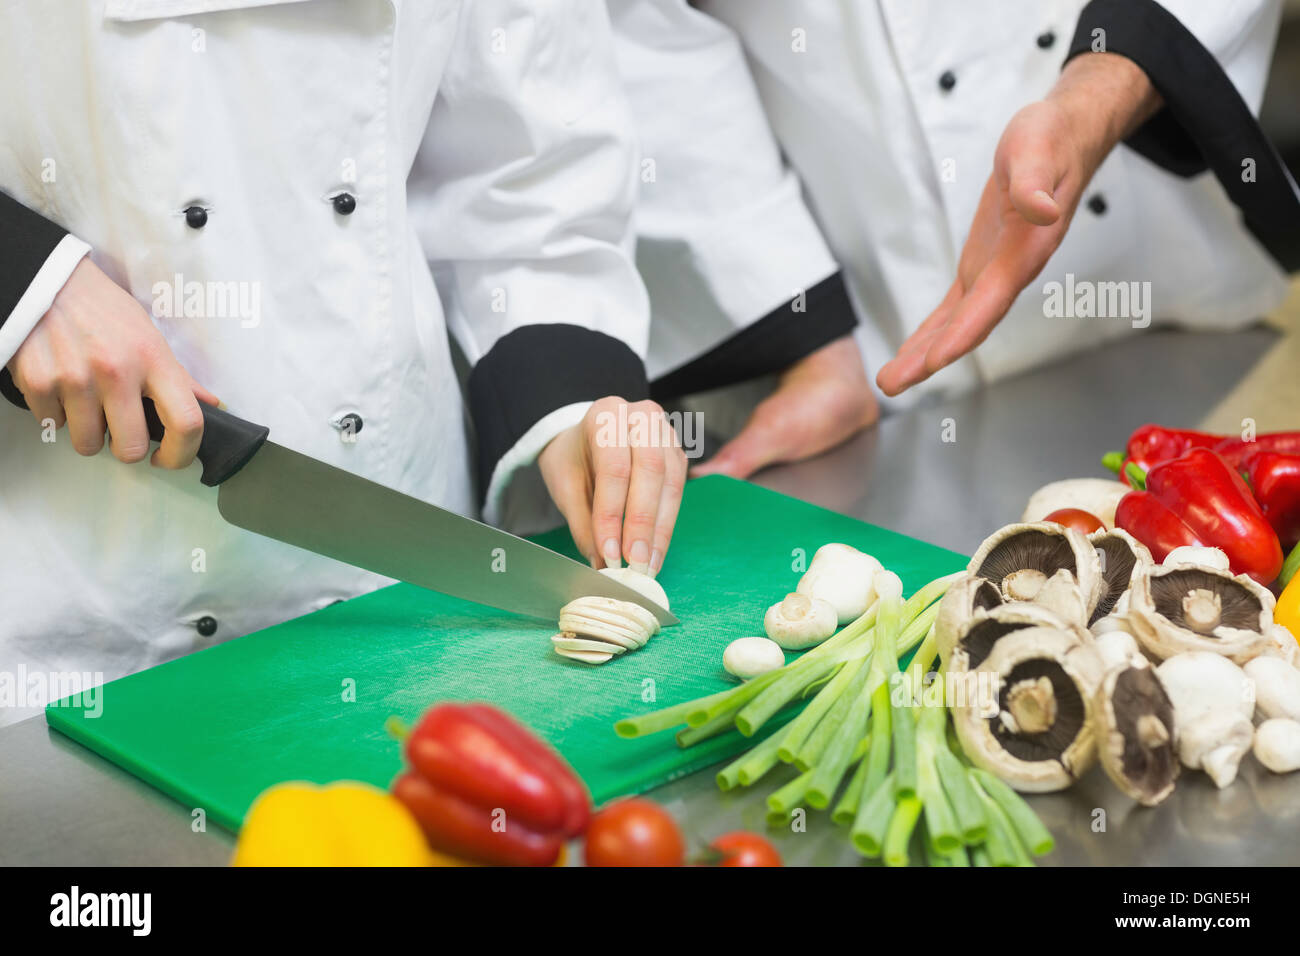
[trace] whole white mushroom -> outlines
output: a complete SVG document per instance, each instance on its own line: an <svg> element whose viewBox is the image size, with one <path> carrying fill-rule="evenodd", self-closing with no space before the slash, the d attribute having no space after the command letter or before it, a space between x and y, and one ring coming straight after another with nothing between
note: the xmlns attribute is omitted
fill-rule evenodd
<svg viewBox="0 0 1300 956"><path fill-rule="evenodd" d="M835 609L824 600L797 593L790 593L780 602L771 606L765 614L764 627L766 636L785 649L798 650L816 645L830 637L836 630L838 618Z"/></svg>
<svg viewBox="0 0 1300 956"><path fill-rule="evenodd" d="M1254 742L1254 754L1261 764L1274 773L1289 773L1300 769L1300 722L1286 718L1274 718L1265 721L1256 728Z"/></svg>
<svg viewBox="0 0 1300 956"><path fill-rule="evenodd" d="M765 637L745 637L730 642L724 650L723 665L726 671L743 681L780 668L785 664L784 652L779 644Z"/></svg>
<svg viewBox="0 0 1300 956"><path fill-rule="evenodd" d="M1241 668L1227 658L1209 651L1193 651L1169 657L1155 670L1173 705L1180 761L1188 768L1204 770L1219 788L1227 787L1235 778L1241 760L1253 742L1254 684Z"/></svg>
<svg viewBox="0 0 1300 956"><path fill-rule="evenodd" d="M1300 721L1300 671L1281 658L1270 656L1260 656L1248 662L1244 667L1244 673L1255 683L1255 700L1257 711L1265 718L1287 718Z"/></svg>
<svg viewBox="0 0 1300 956"><path fill-rule="evenodd" d="M883 569L881 563L872 556L845 544L831 543L820 547L796 588L797 593L826 601L836 610L838 625L848 624L863 614L877 598L873 580Z"/></svg>

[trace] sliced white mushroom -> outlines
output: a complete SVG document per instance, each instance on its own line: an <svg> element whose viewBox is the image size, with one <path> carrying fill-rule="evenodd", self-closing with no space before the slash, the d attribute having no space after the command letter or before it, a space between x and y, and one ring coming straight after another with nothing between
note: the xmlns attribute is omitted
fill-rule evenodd
<svg viewBox="0 0 1300 956"><path fill-rule="evenodd" d="M1265 721L1255 729L1253 751L1260 763L1272 772L1280 774L1290 773L1300 769L1300 721L1284 718L1274 718Z"/></svg>
<svg viewBox="0 0 1300 956"><path fill-rule="evenodd" d="M1090 478L1058 480L1042 487L1031 495L1021 518L1022 522L1039 522L1053 512L1067 508L1080 509L1091 513L1109 529L1115 527L1115 513L1119 502L1132 488L1117 480Z"/></svg>
<svg viewBox="0 0 1300 956"><path fill-rule="evenodd" d="M1247 677L1254 681L1256 710L1264 718L1285 718L1300 721L1300 671L1287 662L1277 657L1261 656L1246 663L1243 669Z"/></svg>
<svg viewBox="0 0 1300 956"><path fill-rule="evenodd" d="M590 664L599 664L607 662L615 656L611 653L575 650L557 649L557 653L567 658Z"/></svg>
<svg viewBox="0 0 1300 956"><path fill-rule="evenodd" d="M781 601L771 606L765 614L764 627L767 636L783 648L793 650L808 648L820 643L830 637L837 629L838 617L834 607L824 600L793 592Z"/></svg>
<svg viewBox="0 0 1300 956"><path fill-rule="evenodd" d="M723 665L727 672L744 681L784 666L785 660L781 646L774 641L764 637L745 637L730 642L724 650Z"/></svg>
<svg viewBox="0 0 1300 956"><path fill-rule="evenodd" d="M614 657L643 646L659 629L658 621L651 612L637 604L606 597L590 596L574 599L561 609L558 625L561 632L552 637L553 650L561 656L590 664L605 663ZM606 573L668 610L668 601L661 586L649 577L627 569L605 569Z"/></svg>
<svg viewBox="0 0 1300 956"><path fill-rule="evenodd" d="M838 625L848 624L866 612L876 598L874 579L883 570L879 560L846 544L832 543L820 547L796 588L796 593L826 601L836 610Z"/></svg>
<svg viewBox="0 0 1300 956"><path fill-rule="evenodd" d="M562 632L552 637L552 642L557 652L570 651L578 651L600 653L615 656L627 652L627 647L609 644L603 641L592 640L576 637L573 632Z"/></svg>

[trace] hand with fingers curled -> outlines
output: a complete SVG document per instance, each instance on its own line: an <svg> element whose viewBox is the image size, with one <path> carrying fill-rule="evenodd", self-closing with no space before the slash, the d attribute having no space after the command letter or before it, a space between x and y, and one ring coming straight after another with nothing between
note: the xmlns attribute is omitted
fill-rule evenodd
<svg viewBox="0 0 1300 956"><path fill-rule="evenodd" d="M774 392L757 405L742 430L706 462L691 469L693 477L722 473L742 480L767 466L804 460L835 447L877 420L879 407L866 376L859 348L852 335L847 335L816 350L790 366L781 375Z"/></svg>
<svg viewBox="0 0 1300 956"><path fill-rule="evenodd" d="M880 370L876 381L883 392L892 397L919 383L976 349L993 331L1020 294L1041 271L1064 238L1085 189L1109 152L1158 110L1162 102L1142 69L1125 57L1107 52L1078 55L1066 65L1055 87L1044 100L1027 105L1011 118L996 148L991 175L985 185L958 264L957 277L937 307Z"/></svg>
<svg viewBox="0 0 1300 956"><path fill-rule="evenodd" d="M677 517L687 472L687 460L679 437L662 408L653 401L628 402L618 397L607 397L592 403L582 421L553 438L539 456L538 466L551 497L565 519L579 552L595 567L620 567L624 559L632 569L655 576L663 565Z"/></svg>
<svg viewBox="0 0 1300 956"><path fill-rule="evenodd" d="M203 417L199 402L217 406L219 399L196 382L179 363L142 305L87 258L83 258L7 365L14 382L38 422L52 421L57 429L66 424L73 448L84 457L99 454L108 431L112 454L122 462L135 463L147 456L150 442L142 399L152 398L166 434L151 460L154 465L170 469L184 469L194 460L202 437Z"/></svg>

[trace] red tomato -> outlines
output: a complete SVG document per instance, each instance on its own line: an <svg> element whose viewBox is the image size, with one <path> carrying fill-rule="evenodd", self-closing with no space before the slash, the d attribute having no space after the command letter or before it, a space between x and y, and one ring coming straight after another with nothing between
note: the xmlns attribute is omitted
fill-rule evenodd
<svg viewBox="0 0 1300 956"><path fill-rule="evenodd" d="M1078 531L1084 534L1090 534L1097 531L1104 530L1105 526L1096 516L1082 509L1070 508L1064 508L1053 512L1042 519L1047 522L1053 522Z"/></svg>
<svg viewBox="0 0 1300 956"><path fill-rule="evenodd" d="M763 837L747 831L738 831L719 836L708 847L723 857L715 865L723 867L779 867L783 865L781 857L775 847Z"/></svg>
<svg viewBox="0 0 1300 956"><path fill-rule="evenodd" d="M590 820L585 839L585 865L596 867L675 867L684 865L686 849L684 840L676 823L668 813L652 801L639 798L629 798L614 802L596 813Z"/></svg>

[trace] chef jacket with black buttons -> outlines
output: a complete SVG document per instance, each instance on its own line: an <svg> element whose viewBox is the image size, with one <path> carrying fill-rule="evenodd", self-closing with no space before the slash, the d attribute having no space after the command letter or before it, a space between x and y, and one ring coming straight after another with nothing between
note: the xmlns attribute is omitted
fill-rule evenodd
<svg viewBox="0 0 1300 956"><path fill-rule="evenodd" d="M179 362L235 414L265 425L280 444L467 515L488 509L549 440L605 394L644 398L648 303L631 254L636 145L611 56L607 15L601 3L508 0L55 0L4 6L0 18L0 299L0 367L9 361L85 254L148 309ZM386 579L226 525L195 466L179 473L76 454L64 431L49 438L28 413L0 402L0 589L0 671L90 672L107 680L381 586ZM470 366L468 394L477 447L472 454L448 330ZM7 372L4 393L23 401ZM0 724L23 715L9 707Z"/></svg>
<svg viewBox="0 0 1300 956"><path fill-rule="evenodd" d="M779 366L762 343L783 336L793 358L844 333L846 302L868 372L873 375L940 302L950 285L1001 135L1015 111L1050 92L1066 60L1099 47L1129 57L1146 71L1167 106L1100 165L1058 250L979 349L887 405L905 406L929 394L966 390L1140 331L1128 317L1058 318L1045 316L1045 288L1052 282L1149 282L1153 325L1167 320L1195 329L1239 328L1279 305L1286 293L1286 236L1300 230L1300 204L1294 184L1256 122L1279 20L1279 0L1164 0L700 0L689 9L684 0L610 0L620 67L655 181L642 183L637 212L638 260L650 294L653 315L648 363L654 389L665 395L703 390ZM783 176L773 134L792 170Z"/></svg>

